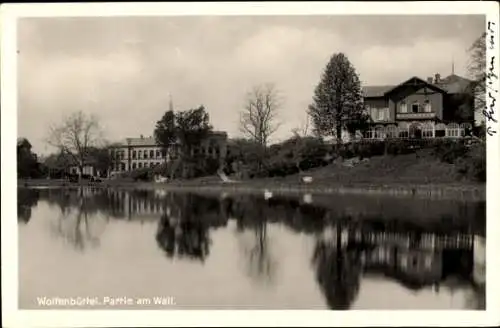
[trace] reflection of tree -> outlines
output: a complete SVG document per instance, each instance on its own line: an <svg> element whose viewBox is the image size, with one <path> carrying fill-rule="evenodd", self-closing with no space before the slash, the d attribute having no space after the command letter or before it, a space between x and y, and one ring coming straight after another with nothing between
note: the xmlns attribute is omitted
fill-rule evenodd
<svg viewBox="0 0 500 328"><path fill-rule="evenodd" d="M331 242L318 239L314 253L313 260L316 270L316 279L321 288L330 308L336 310L345 310L349 309L356 298L359 290L359 283L362 269L359 252L355 250L347 248L341 248L340 234L337 230L335 241Z"/></svg>
<svg viewBox="0 0 500 328"><path fill-rule="evenodd" d="M62 237L72 245L76 249L81 251L85 250L87 246L95 247L99 245L100 237L104 230L107 222L101 223L96 215L98 211L96 207L96 201L91 195L85 194L85 188L79 188L77 192L69 190L62 190L59 196L59 205L61 210L61 214L58 219L57 223L53 226L53 230L58 235Z"/></svg>
<svg viewBox="0 0 500 328"><path fill-rule="evenodd" d="M486 284L482 284L478 286L475 286L467 293L466 298L466 306L468 309L477 310L485 310L486 308Z"/></svg>
<svg viewBox="0 0 500 328"><path fill-rule="evenodd" d="M237 232L241 234L248 230L252 231L253 237L249 245L245 243L243 234L240 239L240 244L243 252L247 259L247 268L249 276L259 282L270 282L274 277L276 269L275 261L270 252L269 241L267 232L268 226L268 217L269 213L266 202L261 199L253 198L240 198L233 203L233 207L231 211L231 216L237 218Z"/></svg>
<svg viewBox="0 0 500 328"><path fill-rule="evenodd" d="M203 262L209 254L210 239L209 236L209 222L206 221L206 215L210 213L207 209L207 204L202 198L191 195L180 195L176 197L173 196L165 214L160 218L156 240L159 246L165 252L168 257L172 257L177 256L181 258L186 257L199 260Z"/></svg>
<svg viewBox="0 0 500 328"><path fill-rule="evenodd" d="M255 226L253 227L255 239L253 244L248 251L249 275L259 281L269 281L273 280L275 268L273 259L269 251L269 241L267 237L267 222L260 222Z"/></svg>
<svg viewBox="0 0 500 328"><path fill-rule="evenodd" d="M32 207L36 206L39 199L40 198L39 191L35 189L22 188L18 188L17 195L18 197L17 202L18 222L28 223L31 218Z"/></svg>

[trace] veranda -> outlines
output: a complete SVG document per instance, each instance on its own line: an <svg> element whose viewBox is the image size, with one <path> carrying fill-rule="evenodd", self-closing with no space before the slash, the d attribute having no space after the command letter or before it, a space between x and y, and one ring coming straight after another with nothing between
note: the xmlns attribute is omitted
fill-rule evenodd
<svg viewBox="0 0 500 328"><path fill-rule="evenodd" d="M450 123L446 125L442 123L435 124L432 122L411 122L413 123L406 122L402 122L397 125L393 124L389 125L376 125L363 133L363 139L384 139L389 138L412 139L454 138L462 138L471 134L472 130L472 125L469 123L464 123L460 124L456 123Z"/></svg>

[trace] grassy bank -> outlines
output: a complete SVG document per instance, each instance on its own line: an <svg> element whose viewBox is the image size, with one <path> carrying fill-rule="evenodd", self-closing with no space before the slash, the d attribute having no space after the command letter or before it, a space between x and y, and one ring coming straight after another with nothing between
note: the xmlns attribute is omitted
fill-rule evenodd
<svg viewBox="0 0 500 328"><path fill-rule="evenodd" d="M219 178L214 176L187 180L176 180L168 183L136 182L129 180L106 180L93 186L110 187L152 189L160 189L191 192L218 192L263 193L266 189L275 193L288 194L304 193L325 194L331 193L352 194L385 195L411 197L451 198L481 200L486 200L486 184L469 180L458 174L455 165L444 162L424 152L394 156L380 156L372 157L367 161L351 166L344 162L335 163L298 174L281 177L263 178L224 183ZM76 185L60 180L19 180L19 186L67 186ZM301 183L301 177L305 175L312 177L312 182L307 184Z"/></svg>

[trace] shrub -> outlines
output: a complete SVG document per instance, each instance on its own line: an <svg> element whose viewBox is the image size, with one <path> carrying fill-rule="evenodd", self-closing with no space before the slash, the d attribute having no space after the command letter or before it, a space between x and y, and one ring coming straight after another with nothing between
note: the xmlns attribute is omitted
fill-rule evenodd
<svg viewBox="0 0 500 328"><path fill-rule="evenodd" d="M457 170L459 174L468 179L477 181L482 182L486 182L486 149L484 144L480 144L478 145L474 145L465 156L457 160Z"/></svg>
<svg viewBox="0 0 500 328"><path fill-rule="evenodd" d="M453 164L460 158L462 158L466 155L468 150L463 140L441 140L438 142L436 142L433 148L433 155L438 158L443 162Z"/></svg>
<svg viewBox="0 0 500 328"><path fill-rule="evenodd" d="M384 155L385 151L385 145L384 141L381 141L378 140L374 141L364 141L358 142L354 148L355 152L355 156L359 156L361 158L367 158L375 156L379 156Z"/></svg>
<svg viewBox="0 0 500 328"><path fill-rule="evenodd" d="M387 154L394 155L400 155L413 153L415 152L415 148L414 144L413 146L411 141L403 139L392 139L386 141L386 148Z"/></svg>

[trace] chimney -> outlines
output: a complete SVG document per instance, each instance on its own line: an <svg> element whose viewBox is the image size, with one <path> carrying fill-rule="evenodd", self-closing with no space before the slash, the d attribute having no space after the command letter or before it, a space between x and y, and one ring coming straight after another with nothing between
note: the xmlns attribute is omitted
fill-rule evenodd
<svg viewBox="0 0 500 328"><path fill-rule="evenodd" d="M440 81L440 74L438 73L435 74L435 79L434 83L440 83L441 79Z"/></svg>
<svg viewBox="0 0 500 328"><path fill-rule="evenodd" d="M431 84L433 83L433 77L427 77L427 82Z"/></svg>
<svg viewBox="0 0 500 328"><path fill-rule="evenodd" d="M145 137L141 134L140 137L142 139Z"/></svg>

